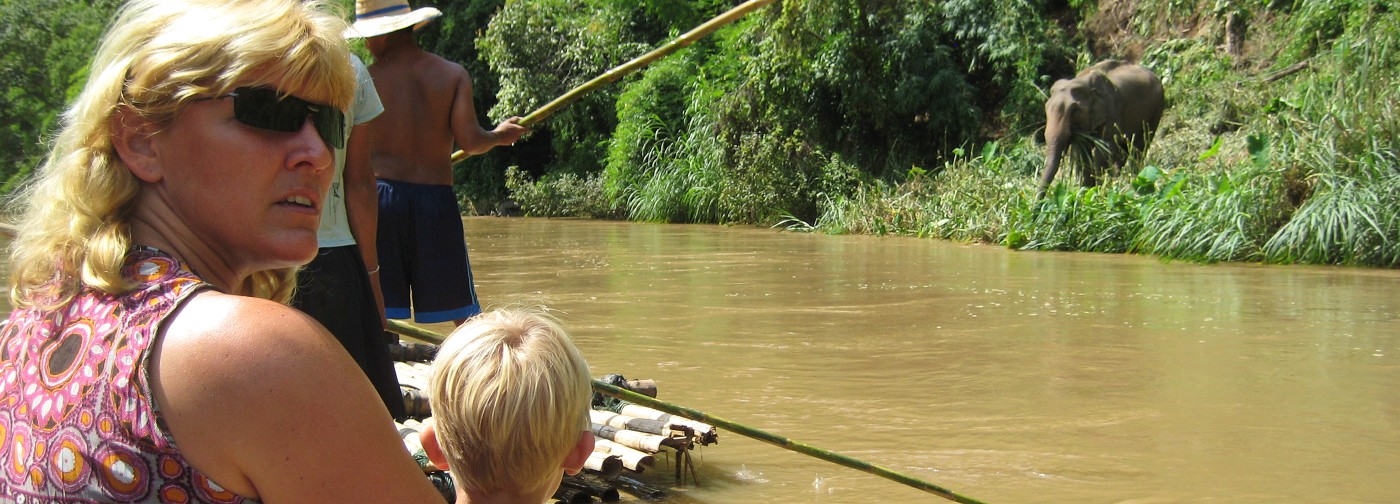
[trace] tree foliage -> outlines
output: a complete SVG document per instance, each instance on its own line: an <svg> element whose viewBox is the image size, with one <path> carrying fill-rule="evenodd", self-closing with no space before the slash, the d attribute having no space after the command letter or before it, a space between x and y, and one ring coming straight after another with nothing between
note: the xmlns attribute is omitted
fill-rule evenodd
<svg viewBox="0 0 1400 504"><path fill-rule="evenodd" d="M116 0L60 0L41 2L17 0L0 0L0 138L0 149L5 155L0 165L0 180L4 181L4 191L8 191L39 164L45 152L45 138L56 127L58 115L68 101L86 81L87 65L106 22L116 10Z"/></svg>
<svg viewBox="0 0 1400 504"><path fill-rule="evenodd" d="M932 162L952 148L977 138L985 105L999 108L1019 73L1034 72L1036 65L1017 65L1004 55L1043 45L1044 21L1013 24L1009 36L1003 28L974 29L940 15L941 3L912 0L875 1L861 0L802 1L789 0L739 22L675 57L684 63L660 62L626 85L617 102L618 126L605 140L610 147L605 183L613 197L624 199L637 217L649 219L760 222L782 214L812 216L824 194L849 192L857 179L902 173L909 165ZM964 69L971 65L999 78L1002 91L981 92ZM719 13L715 5L700 5L707 17ZM664 1L652 0L649 10L664 9ZM959 8L976 9L972 2ZM673 1L676 6L696 3Z"/></svg>
<svg viewBox="0 0 1400 504"><path fill-rule="evenodd" d="M647 44L636 41L628 26L628 13L605 1L540 0L508 2L487 28L477 45L500 77L499 102L489 111L493 120L499 121L514 115L525 115L579 85L615 66L645 52ZM616 124L614 104L618 89L610 87L587 96L550 118L548 126L553 149L550 170L580 174L595 173L600 170L604 153L602 145Z"/></svg>

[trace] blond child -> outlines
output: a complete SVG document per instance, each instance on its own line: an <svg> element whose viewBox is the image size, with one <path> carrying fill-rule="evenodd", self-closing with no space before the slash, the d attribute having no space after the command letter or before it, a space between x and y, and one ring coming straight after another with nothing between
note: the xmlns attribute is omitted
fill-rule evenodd
<svg viewBox="0 0 1400 504"><path fill-rule="evenodd" d="M591 377L585 360L555 319L538 312L525 310L497 310L477 316L455 330L442 345L434 361L429 386L433 415L420 436L428 457L438 468L450 471L456 482L456 504L517 503L543 503L558 487L564 473L577 474L595 446L588 413L591 396Z"/></svg>

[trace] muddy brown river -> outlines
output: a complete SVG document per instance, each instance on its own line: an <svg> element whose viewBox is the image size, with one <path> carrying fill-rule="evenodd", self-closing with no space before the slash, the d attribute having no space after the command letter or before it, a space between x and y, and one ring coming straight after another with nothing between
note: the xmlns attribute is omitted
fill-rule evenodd
<svg viewBox="0 0 1400 504"><path fill-rule="evenodd" d="M1400 503L1400 270L1165 263L1149 257L1009 251L1003 248L907 238L811 235L753 228L538 219L468 218L465 222L479 294L489 307L544 304L559 313L598 376L612 373L657 381L662 399L898 471L988 503ZM649 470L641 479L669 489L663 503L857 503L946 502L930 493L723 431L719 443L696 451L699 482L676 486L668 469Z"/></svg>
<svg viewBox="0 0 1400 504"><path fill-rule="evenodd" d="M544 304L559 311L596 373L656 379L662 399L902 472L987 503L1379 503L1400 501L1400 272L1391 270L1165 263L1149 257L1072 253L1025 252L912 238L810 235L753 228L533 219L468 218L466 227L479 293L489 306ZM664 503L834 503L943 502L938 496L724 431L719 443L697 451L700 482L673 489ZM673 475L659 470L642 475L649 481L669 485Z"/></svg>

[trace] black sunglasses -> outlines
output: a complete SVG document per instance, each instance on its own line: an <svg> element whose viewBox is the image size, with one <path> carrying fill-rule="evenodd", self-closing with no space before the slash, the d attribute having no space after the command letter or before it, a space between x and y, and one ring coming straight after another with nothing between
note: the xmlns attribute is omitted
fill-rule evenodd
<svg viewBox="0 0 1400 504"><path fill-rule="evenodd" d="M324 142L334 148L345 148L344 113L335 107L311 102L290 95L284 96L278 90L268 87L240 87L223 97L233 97L235 119L244 124L259 129L282 132L299 132L309 117Z"/></svg>

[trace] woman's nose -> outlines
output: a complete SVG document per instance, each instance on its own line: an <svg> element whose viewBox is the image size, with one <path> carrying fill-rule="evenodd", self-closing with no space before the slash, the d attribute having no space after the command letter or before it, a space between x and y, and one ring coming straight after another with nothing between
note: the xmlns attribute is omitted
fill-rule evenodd
<svg viewBox="0 0 1400 504"><path fill-rule="evenodd" d="M330 168L334 158L334 149L322 137L312 117L308 117L296 134L297 150L292 165L297 166L303 163L309 163L313 169L322 170Z"/></svg>

